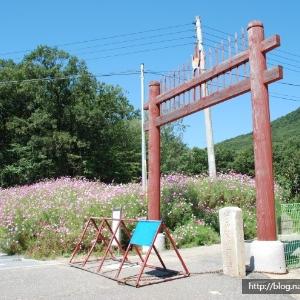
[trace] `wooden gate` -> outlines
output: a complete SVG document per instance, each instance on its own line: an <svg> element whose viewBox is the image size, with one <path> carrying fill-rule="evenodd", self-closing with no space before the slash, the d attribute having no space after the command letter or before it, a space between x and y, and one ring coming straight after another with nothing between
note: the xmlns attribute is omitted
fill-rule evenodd
<svg viewBox="0 0 300 300"><path fill-rule="evenodd" d="M149 143L148 147L149 159L148 206L148 220L160 220L160 127L164 125L209 107L251 91L253 123L253 135L255 166L256 200L257 212L257 235L259 240L276 240L276 228L274 194L274 186L272 164L272 148L269 103L268 84L283 78L282 66L277 66L271 69L267 69L266 58L266 53L280 45L280 38L277 34L265 40L263 24L259 21L251 21L248 26L248 48L240 52L205 71L201 72L191 79L169 90L161 91L161 83L153 80L149 85L149 102L145 104L144 110L149 110L149 121L145 124L145 128L149 133ZM239 75L241 67L245 69L249 68L249 74ZM202 95L209 85L217 87ZM192 101L187 101L188 95L193 92ZM225 80L226 76L230 76L230 80Z"/></svg>

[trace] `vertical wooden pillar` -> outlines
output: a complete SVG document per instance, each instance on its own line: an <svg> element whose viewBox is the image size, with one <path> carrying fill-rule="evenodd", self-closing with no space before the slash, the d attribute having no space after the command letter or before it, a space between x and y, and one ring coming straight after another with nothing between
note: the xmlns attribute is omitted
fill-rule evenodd
<svg viewBox="0 0 300 300"><path fill-rule="evenodd" d="M272 162L272 145L270 120L268 87L263 81L263 76L266 69L266 61L265 54L261 52L261 43L264 38L264 31L263 24L258 21L249 22L248 29L250 75L253 117L253 135L254 147L255 169L256 195L257 223L257 236L259 240L276 240L276 223L275 212L274 189Z"/></svg>
<svg viewBox="0 0 300 300"><path fill-rule="evenodd" d="M148 147L149 163L148 195L148 220L160 220L160 127L155 125L155 120L160 114L160 110L159 105L156 104L156 98L160 93L160 83L157 81L152 81L149 85L149 143Z"/></svg>

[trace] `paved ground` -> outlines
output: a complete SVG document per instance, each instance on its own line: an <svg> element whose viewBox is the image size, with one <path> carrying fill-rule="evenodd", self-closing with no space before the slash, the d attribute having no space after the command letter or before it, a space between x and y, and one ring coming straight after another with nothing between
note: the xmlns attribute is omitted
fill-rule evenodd
<svg viewBox="0 0 300 300"><path fill-rule="evenodd" d="M114 281L92 273L68 266L66 261L62 260L39 262L32 260L25 260L20 257L14 257L0 256L0 300L20 299L24 300L47 299L55 299L59 300L70 299L162 299L203 299L207 300L212 299L279 299L295 299L288 295L242 295L241 290L241 279L232 278L219 273L196 274L199 273L217 270L221 269L221 258L219 244L207 247L202 247L182 250L181 253L191 272L191 277L139 288L123 285L119 285ZM176 266L177 262L174 252L164 251L163 256L168 266ZM300 272L295 271L286 276L288 278L300 278ZM249 274L247 278L266 278L266 276L259 274Z"/></svg>

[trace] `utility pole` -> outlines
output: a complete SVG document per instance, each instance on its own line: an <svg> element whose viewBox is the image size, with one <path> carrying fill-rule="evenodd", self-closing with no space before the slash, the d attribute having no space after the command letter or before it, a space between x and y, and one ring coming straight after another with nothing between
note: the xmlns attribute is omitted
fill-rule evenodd
<svg viewBox="0 0 300 300"><path fill-rule="evenodd" d="M205 128L206 134L207 150L208 160L209 176L213 178L217 177L216 176L216 171L215 156L214 149L213 132L212 125L210 108L206 108L205 110L204 108ZM196 19L196 35L197 39L198 49L200 52L200 72L203 72L205 69L205 56L203 44L202 30L201 21L199 16L197 16ZM201 88L201 92L203 98L207 95L207 85L202 83Z"/></svg>
<svg viewBox="0 0 300 300"><path fill-rule="evenodd" d="M143 62L140 66L140 70L141 88L141 140L142 160L142 184L143 192L146 193L147 191L147 171L146 152L145 136L144 123L144 65Z"/></svg>

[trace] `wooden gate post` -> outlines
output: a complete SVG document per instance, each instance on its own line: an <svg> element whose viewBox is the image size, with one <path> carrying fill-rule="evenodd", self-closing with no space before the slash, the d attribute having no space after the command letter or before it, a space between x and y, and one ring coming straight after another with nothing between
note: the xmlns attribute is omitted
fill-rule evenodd
<svg viewBox="0 0 300 300"><path fill-rule="evenodd" d="M160 93L160 83L157 81L152 81L149 85L149 143L148 147L149 163L148 195L148 220L160 220L160 127L155 125L155 120L160 114L160 107L156 103L156 98Z"/></svg>
<svg viewBox="0 0 300 300"><path fill-rule="evenodd" d="M251 93L252 99L253 121L253 139L254 147L255 169L256 195L257 223L257 236L259 240L269 241L276 240L276 221L275 214L274 187L272 163L272 147L269 104L269 97L267 84L264 84L264 74L266 69L266 60L265 55L261 49L261 43L264 39L264 31L263 24L258 21L249 22L248 29L249 55L250 73Z"/></svg>

